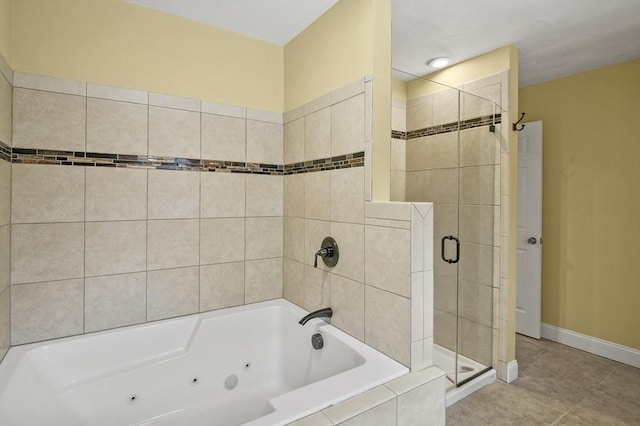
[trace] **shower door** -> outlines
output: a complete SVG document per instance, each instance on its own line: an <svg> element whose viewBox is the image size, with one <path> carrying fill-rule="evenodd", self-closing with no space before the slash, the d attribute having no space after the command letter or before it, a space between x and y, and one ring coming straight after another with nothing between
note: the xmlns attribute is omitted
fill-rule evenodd
<svg viewBox="0 0 640 426"><path fill-rule="evenodd" d="M494 258L499 251L500 175L499 169L500 155L500 126L497 106L491 101L421 78L416 78L407 84L405 155L405 200L434 202L434 364L446 371L450 386L459 386L491 368L493 358L494 322L493 307L499 281L494 275Z"/></svg>

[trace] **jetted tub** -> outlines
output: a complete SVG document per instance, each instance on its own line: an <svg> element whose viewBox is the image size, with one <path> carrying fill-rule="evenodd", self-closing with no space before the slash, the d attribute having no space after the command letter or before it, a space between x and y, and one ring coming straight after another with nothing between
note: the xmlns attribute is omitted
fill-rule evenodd
<svg viewBox="0 0 640 426"><path fill-rule="evenodd" d="M318 318L302 326L297 323L307 312L283 299L270 301L113 330L11 348L0 366L0 424L4 426L35 425L194 425L284 425L407 373L407 368ZM321 350L312 349L311 336L319 331L325 340Z"/></svg>

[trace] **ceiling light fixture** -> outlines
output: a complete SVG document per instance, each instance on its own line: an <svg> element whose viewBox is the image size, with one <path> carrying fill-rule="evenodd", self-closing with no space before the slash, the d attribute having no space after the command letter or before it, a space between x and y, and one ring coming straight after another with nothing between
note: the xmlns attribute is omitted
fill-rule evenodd
<svg viewBox="0 0 640 426"><path fill-rule="evenodd" d="M451 62L450 58L444 57L438 57L432 59L428 61L427 65L430 67L435 68L441 68L446 66Z"/></svg>

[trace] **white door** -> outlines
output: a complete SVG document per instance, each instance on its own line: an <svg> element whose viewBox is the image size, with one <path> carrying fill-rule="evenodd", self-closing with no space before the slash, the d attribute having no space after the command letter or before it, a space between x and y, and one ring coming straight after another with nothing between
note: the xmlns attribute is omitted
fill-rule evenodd
<svg viewBox="0 0 640 426"><path fill-rule="evenodd" d="M542 121L527 123L522 131L518 132L518 151L517 250L517 285L516 308L516 332L522 334L539 339L541 335L541 266L542 234Z"/></svg>

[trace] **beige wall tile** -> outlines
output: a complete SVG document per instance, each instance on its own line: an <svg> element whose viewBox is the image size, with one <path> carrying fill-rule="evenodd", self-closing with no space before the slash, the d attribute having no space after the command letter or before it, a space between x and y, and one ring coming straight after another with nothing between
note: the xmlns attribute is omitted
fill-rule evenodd
<svg viewBox="0 0 640 426"><path fill-rule="evenodd" d="M205 101L201 101L201 110L203 113L212 114L223 116L242 118L246 118L247 114L247 108L231 105L221 104Z"/></svg>
<svg viewBox="0 0 640 426"><path fill-rule="evenodd" d="M15 72L14 75L13 85L16 87L74 95L82 96L86 96L87 92L86 83L80 81L70 80L47 76L20 72Z"/></svg>
<svg viewBox="0 0 640 426"><path fill-rule="evenodd" d="M283 255L283 217L268 217L264 218L246 218L246 238L245 242L246 246L245 253L247 260L254 259L261 259L279 257Z"/></svg>
<svg viewBox="0 0 640 426"><path fill-rule="evenodd" d="M0 359L4 357L11 344L11 289L8 288L0 293Z"/></svg>
<svg viewBox="0 0 640 426"><path fill-rule="evenodd" d="M148 92L123 88L111 86L87 83L87 96L89 97L117 101L148 105Z"/></svg>
<svg viewBox="0 0 640 426"><path fill-rule="evenodd" d="M494 245L494 211L494 206L478 205L460 205L460 240L464 242L487 245ZM499 244L496 239L495 244Z"/></svg>
<svg viewBox="0 0 640 426"><path fill-rule="evenodd" d="M200 158L200 113L188 111L150 106L149 111L149 155L156 156L163 156L198 159Z"/></svg>
<svg viewBox="0 0 640 426"><path fill-rule="evenodd" d="M390 187L391 185L390 194L390 201L397 201L402 202L406 201L406 172L391 171L391 175L390 176L391 180Z"/></svg>
<svg viewBox="0 0 640 426"><path fill-rule="evenodd" d="M200 266L200 312L241 305L244 303L244 299L245 271L244 262L234 262L221 264Z"/></svg>
<svg viewBox="0 0 640 426"><path fill-rule="evenodd" d="M475 88L469 93L461 93L462 99L462 115L461 119L465 120L493 114L500 112L499 106L495 104L499 104L501 100L501 87L500 83ZM466 92L469 85L465 85L465 90Z"/></svg>
<svg viewBox="0 0 640 426"><path fill-rule="evenodd" d="M473 166L499 164L500 159L500 148L498 138L496 134L489 131L487 126L474 128L460 131L460 165L464 167L467 166Z"/></svg>
<svg viewBox="0 0 640 426"><path fill-rule="evenodd" d="M364 93L365 89L365 82L364 78L360 78L356 80L331 92L331 102L334 104L348 99L359 94Z"/></svg>
<svg viewBox="0 0 640 426"><path fill-rule="evenodd" d="M330 269L333 273L364 283L364 226L362 225L333 222L331 224L331 235L336 241L338 245L340 253L339 261L336 266Z"/></svg>
<svg viewBox="0 0 640 426"><path fill-rule="evenodd" d="M83 277L84 271L84 223L53 223L51 224L40 224L12 225L11 237L11 276L12 284L70 279Z"/></svg>
<svg viewBox="0 0 640 426"><path fill-rule="evenodd" d="M101 99L87 98L87 152L93 152L146 155L147 151L148 111L147 105Z"/></svg>
<svg viewBox="0 0 640 426"><path fill-rule="evenodd" d="M21 223L66 222L78 222L84 220L84 189L85 169L78 167L59 167L48 165L14 164L12 168L12 223Z"/></svg>
<svg viewBox="0 0 640 426"><path fill-rule="evenodd" d="M13 345L79 334L83 332L84 279L74 279L70 280L12 286L11 290L11 340Z"/></svg>
<svg viewBox="0 0 640 426"><path fill-rule="evenodd" d="M328 272L318 268L314 268L313 266L305 265L304 274L304 301L303 308L306 310L311 312L331 305L331 281L334 275Z"/></svg>
<svg viewBox="0 0 640 426"><path fill-rule="evenodd" d="M465 167L461 169L460 180L460 202L463 204L477 204L494 205L494 166L481 166L479 167Z"/></svg>
<svg viewBox="0 0 640 426"><path fill-rule="evenodd" d="M195 267L171 269L152 271L147 272L147 320L150 321L190 314L198 312L199 304L199 267Z"/></svg>
<svg viewBox="0 0 640 426"><path fill-rule="evenodd" d="M233 217L245 217L245 181L246 175L238 173L221 173L201 172L201 190L200 213L200 218Z"/></svg>
<svg viewBox="0 0 640 426"><path fill-rule="evenodd" d="M142 220L147 219L147 170L119 168L86 167L86 221L131 220Z"/></svg>
<svg viewBox="0 0 640 426"><path fill-rule="evenodd" d="M175 108L180 110L184 110L197 112L201 112L201 101L197 99L181 97L155 93L149 93L149 104L156 106L170 108Z"/></svg>
<svg viewBox="0 0 640 426"><path fill-rule="evenodd" d="M456 326L457 322L454 314L447 313L434 308L434 343L453 351L456 351L456 335L457 337Z"/></svg>
<svg viewBox="0 0 640 426"><path fill-rule="evenodd" d="M238 118L207 114L202 114L202 158L205 159L227 161L235 161L244 162L246 158L246 120L243 118Z"/></svg>
<svg viewBox="0 0 640 426"><path fill-rule="evenodd" d="M85 151L86 97L15 88L14 93L13 116L13 146L27 148L80 151Z"/></svg>
<svg viewBox="0 0 640 426"><path fill-rule="evenodd" d="M0 294L11 284L10 279L10 272L11 268L10 261L11 226L9 225L0 226Z"/></svg>
<svg viewBox="0 0 640 426"><path fill-rule="evenodd" d="M461 243L461 251L465 255L460 257L459 270L459 275L460 279L488 285L492 285L493 279L493 269L494 259L492 246Z"/></svg>
<svg viewBox="0 0 640 426"><path fill-rule="evenodd" d="M299 262L304 262L304 219L300 218L284 217L284 224L283 253L285 258L293 259Z"/></svg>
<svg viewBox="0 0 640 426"><path fill-rule="evenodd" d="M246 161L250 162L272 164L283 164L283 125L281 124L263 122L259 121L247 120L247 154Z"/></svg>
<svg viewBox="0 0 640 426"><path fill-rule="evenodd" d="M224 219L202 219L200 222L200 265L218 263L244 261L245 245L245 218L226 218Z"/></svg>
<svg viewBox="0 0 640 426"><path fill-rule="evenodd" d="M433 99L432 95L428 95L419 101L411 104L407 103L406 115L407 113L406 122L406 127L407 131L422 129L433 125Z"/></svg>
<svg viewBox="0 0 640 426"><path fill-rule="evenodd" d="M410 338L411 312L410 299L365 285L365 342L370 345L407 366L410 366Z"/></svg>
<svg viewBox="0 0 640 426"><path fill-rule="evenodd" d="M300 118L284 125L284 149L283 153L284 163L287 164L302 162L305 160L304 151L305 146L304 137L304 118Z"/></svg>
<svg viewBox="0 0 640 426"><path fill-rule="evenodd" d="M148 220L147 250L147 269L151 270L199 265L199 221L195 219L193 220Z"/></svg>
<svg viewBox="0 0 640 426"><path fill-rule="evenodd" d="M411 234L409 230L371 226L365 226L365 262L366 266L365 277L365 283L407 297L411 297Z"/></svg>
<svg viewBox="0 0 640 426"><path fill-rule="evenodd" d="M411 339L412 343L420 341L425 338L424 322L425 324L425 272L421 271L411 273ZM416 350L416 346L412 344L412 370L422 368L424 364L417 364L413 362L414 358L413 354ZM420 348L416 362L418 359L423 360L422 345L420 345Z"/></svg>
<svg viewBox="0 0 640 426"><path fill-rule="evenodd" d="M326 108L308 115L304 119L304 160L309 161L317 159L326 158L331 156L331 108Z"/></svg>
<svg viewBox="0 0 640 426"><path fill-rule="evenodd" d="M322 412L334 425L341 424L346 420L352 418L357 415L373 409L387 402L395 402L396 395L387 387L382 385L371 389L323 410ZM395 425L395 421L384 423L379 423L375 421L364 424L369 425L375 424L386 425Z"/></svg>
<svg viewBox="0 0 640 426"><path fill-rule="evenodd" d="M334 312L332 320L332 324L349 334L358 339L364 341L364 284L338 276L333 274L331 278L331 306Z"/></svg>
<svg viewBox="0 0 640 426"><path fill-rule="evenodd" d="M283 216L283 194L284 190L283 185L283 176L255 175L246 175L246 216L250 217L261 216Z"/></svg>
<svg viewBox="0 0 640 426"><path fill-rule="evenodd" d="M397 417L397 407L395 399L379 405L339 424L341 426L360 426L383 425L395 425Z"/></svg>
<svg viewBox="0 0 640 426"><path fill-rule="evenodd" d="M146 237L147 225L146 221L119 221L115 222L89 222L85 224L85 277L144 271L146 270Z"/></svg>
<svg viewBox="0 0 640 426"><path fill-rule="evenodd" d="M148 170L148 211L149 219L173 219L198 218L200 207L200 173L168 170Z"/></svg>
<svg viewBox="0 0 640 426"><path fill-rule="evenodd" d="M305 179L304 202L304 209L306 218L325 220L329 220L331 210L330 206L331 196L331 182L330 184L331 174L330 170L321 172L307 173L303 174Z"/></svg>
<svg viewBox="0 0 640 426"><path fill-rule="evenodd" d="M406 169L409 171L454 168L458 167L458 136L456 132L450 132L441 134L408 140L406 143Z"/></svg>
<svg viewBox="0 0 640 426"><path fill-rule="evenodd" d="M407 112L406 108L392 106L391 117L391 126L392 130L402 131L406 131L407 126L406 123L406 118Z"/></svg>
<svg viewBox="0 0 640 426"><path fill-rule="evenodd" d="M456 189L458 182L458 170L454 168L455 169L440 169L432 170L427 189L428 199L423 201L429 201L437 203L443 203L454 204L458 202L458 198Z"/></svg>
<svg viewBox="0 0 640 426"><path fill-rule="evenodd" d="M12 115L13 93L13 89L11 85L4 75L0 73L0 140L11 147L12 141Z"/></svg>
<svg viewBox="0 0 640 426"><path fill-rule="evenodd" d="M325 415L321 412L317 412L313 414L308 416L289 424L288 426L333 426L333 423L327 419Z"/></svg>
<svg viewBox="0 0 640 426"><path fill-rule="evenodd" d="M330 187L331 185L330 216L332 221L359 223L364 223L364 167L356 167L352 168L335 170L331 171Z"/></svg>
<svg viewBox="0 0 640 426"><path fill-rule="evenodd" d="M245 303L252 303L279 298L283 297L283 267L282 258L274 258L272 259L253 260L245 262Z"/></svg>
<svg viewBox="0 0 640 426"><path fill-rule="evenodd" d="M445 407L446 385L446 378L443 376L397 397L397 404L398 415L397 420L397 426L409 426L420 425L428 418L428 425L439 426L444 426L446 419Z"/></svg>
<svg viewBox="0 0 640 426"><path fill-rule="evenodd" d="M453 314L457 313L457 290L456 275L434 275L434 307L442 311Z"/></svg>
<svg viewBox="0 0 640 426"><path fill-rule="evenodd" d="M313 265L315 253L321 248L321 244L324 238L331 235L331 222L305 219L304 242L305 246L304 253L304 263L308 265ZM324 270L329 268L318 258L318 269ZM338 242L339 248L340 246L340 242Z"/></svg>
<svg viewBox="0 0 640 426"><path fill-rule="evenodd" d="M85 332L90 332L141 323L146 321L146 272L88 278L85 279Z"/></svg>
<svg viewBox="0 0 640 426"><path fill-rule="evenodd" d="M491 365L492 359L492 346L493 340L492 335L493 331L491 326L487 326L471 321L462 318L462 331L461 352L462 354L487 366Z"/></svg>
<svg viewBox="0 0 640 426"><path fill-rule="evenodd" d="M459 308L459 315L466 319L491 327L493 323L493 294L494 290L491 286L462 280L459 281L459 294L458 298ZM499 291L495 289L496 293Z"/></svg>
<svg viewBox="0 0 640 426"><path fill-rule="evenodd" d="M300 217L303 218L305 215L305 178L306 174L296 174L292 175L284 176L284 216Z"/></svg>
<svg viewBox="0 0 640 426"><path fill-rule="evenodd" d="M304 273L305 265L302 263L294 261L290 259L284 258L283 261L283 297L302 308L304 305Z"/></svg>
<svg viewBox="0 0 640 426"><path fill-rule="evenodd" d="M399 139L391 139L391 171L406 171L406 147L407 141Z"/></svg>
<svg viewBox="0 0 640 426"><path fill-rule="evenodd" d="M339 155L363 151L364 147L365 96L362 94L339 103L332 106L331 111L331 156Z"/></svg>
<svg viewBox="0 0 640 426"><path fill-rule="evenodd" d="M11 183L12 167L11 163L0 159L0 226L6 225L10 223L11 215Z"/></svg>
<svg viewBox="0 0 640 426"><path fill-rule="evenodd" d="M432 171L424 171L406 172L405 176L406 200L415 202L424 201L429 201L430 194L426 191L430 188L431 176Z"/></svg>
<svg viewBox="0 0 640 426"><path fill-rule="evenodd" d="M265 122L279 124L283 124L283 114L274 112L247 108L246 113L246 117L248 120L252 120Z"/></svg>
<svg viewBox="0 0 640 426"><path fill-rule="evenodd" d="M454 89L445 89L433 94L433 125L437 125L454 122L458 121L460 115L459 112L459 107L458 90Z"/></svg>

